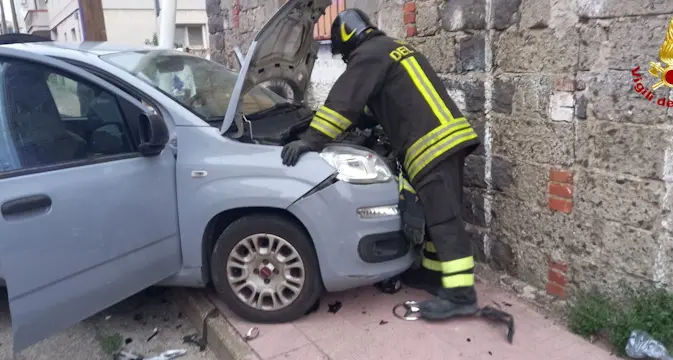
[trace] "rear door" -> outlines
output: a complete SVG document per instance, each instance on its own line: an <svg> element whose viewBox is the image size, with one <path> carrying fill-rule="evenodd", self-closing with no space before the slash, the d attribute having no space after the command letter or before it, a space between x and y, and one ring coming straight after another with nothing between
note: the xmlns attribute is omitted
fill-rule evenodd
<svg viewBox="0 0 673 360"><path fill-rule="evenodd" d="M103 80L64 62L15 50L0 48L0 125L0 160L4 165L0 166L0 274L7 282L14 335L14 351L19 351L98 312L119 301L178 272L182 266L178 233L175 184L175 157L168 148L156 157L143 157L138 153L139 133L138 116L148 109L135 99Z"/></svg>

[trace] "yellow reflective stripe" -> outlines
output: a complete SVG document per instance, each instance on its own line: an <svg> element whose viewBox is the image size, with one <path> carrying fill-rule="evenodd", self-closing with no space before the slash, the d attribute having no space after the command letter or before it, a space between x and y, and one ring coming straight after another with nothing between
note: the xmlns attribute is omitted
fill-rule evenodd
<svg viewBox="0 0 673 360"><path fill-rule="evenodd" d="M330 109L325 106L322 106L317 110L316 115L328 121L343 131L352 125L351 121L346 118L335 111Z"/></svg>
<svg viewBox="0 0 673 360"><path fill-rule="evenodd" d="M399 192L401 192L405 190L413 194L417 193L414 189L404 176L400 173L398 177L399 188Z"/></svg>
<svg viewBox="0 0 673 360"><path fill-rule="evenodd" d="M429 252L430 253L436 253L437 251L435 246L434 243L427 241L425 243L425 251Z"/></svg>
<svg viewBox="0 0 673 360"><path fill-rule="evenodd" d="M415 58L412 56L401 61L418 90L419 90L437 118L443 125L454 120L454 118L444 102L439 95L436 90L423 71Z"/></svg>
<svg viewBox="0 0 673 360"><path fill-rule="evenodd" d="M456 275L443 276L442 280L442 284L444 288L450 288L465 287L474 286L474 274L460 274Z"/></svg>
<svg viewBox="0 0 673 360"><path fill-rule="evenodd" d="M372 114L368 106L365 106L364 109L364 113L369 116L372 116Z"/></svg>
<svg viewBox="0 0 673 360"><path fill-rule="evenodd" d="M441 272L441 263L438 261L422 257L422 267L432 271L439 272Z"/></svg>
<svg viewBox="0 0 673 360"><path fill-rule="evenodd" d="M404 167L408 168L411 162L415 160L425 151L430 147L438 142L453 132L470 127L470 125L465 118L460 118L450 124L442 125L439 126L417 140L410 146L406 153Z"/></svg>
<svg viewBox="0 0 673 360"><path fill-rule="evenodd" d="M422 169L438 157L461 143L477 138L478 136L471 127L457 132L449 136L428 149L419 157L408 166L407 171L411 181L419 174Z"/></svg>
<svg viewBox="0 0 673 360"><path fill-rule="evenodd" d="M474 258L471 256L455 260L442 262L441 267L443 273L448 274L456 273L465 271L474 268Z"/></svg>
<svg viewBox="0 0 673 360"><path fill-rule="evenodd" d="M314 117L309 126L329 137L332 139L335 139L342 132L331 124L319 118Z"/></svg>

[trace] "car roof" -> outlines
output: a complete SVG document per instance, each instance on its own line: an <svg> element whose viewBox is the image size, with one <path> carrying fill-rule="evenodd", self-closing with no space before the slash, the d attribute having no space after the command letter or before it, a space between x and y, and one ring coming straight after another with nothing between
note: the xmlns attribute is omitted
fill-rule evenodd
<svg viewBox="0 0 673 360"><path fill-rule="evenodd" d="M43 42L37 42L19 43L0 45L1 46L34 53L67 58L80 57L84 54L92 55L96 57L111 54L130 51L151 50L157 48L150 46L144 46L117 44L105 42L62 42L47 41Z"/></svg>

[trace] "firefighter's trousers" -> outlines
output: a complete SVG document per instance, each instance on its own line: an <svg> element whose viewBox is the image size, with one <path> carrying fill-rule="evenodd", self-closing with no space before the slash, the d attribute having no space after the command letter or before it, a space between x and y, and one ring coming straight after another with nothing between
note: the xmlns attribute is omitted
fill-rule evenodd
<svg viewBox="0 0 673 360"><path fill-rule="evenodd" d="M476 301L476 294L474 290L474 261L471 240L467 233L462 219L463 197L463 179L465 155L461 152L453 155L443 160L432 168L429 172L413 183L424 210L426 221L426 235L430 242L425 247L422 267L441 275L441 286L440 297L445 297L455 303L472 303Z"/></svg>

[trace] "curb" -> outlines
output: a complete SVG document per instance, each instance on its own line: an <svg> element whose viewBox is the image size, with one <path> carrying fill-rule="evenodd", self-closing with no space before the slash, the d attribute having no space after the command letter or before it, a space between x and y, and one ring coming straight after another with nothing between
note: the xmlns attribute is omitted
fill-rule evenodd
<svg viewBox="0 0 673 360"><path fill-rule="evenodd" d="M209 299L204 291L189 289L177 289L174 291L176 303L182 310L187 318L200 333L205 330L207 334L207 346L214 354L218 360L262 360L255 352L242 338L237 331L229 322L213 303ZM215 315L208 316L214 311Z"/></svg>

